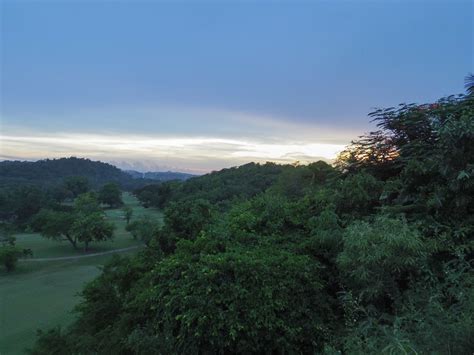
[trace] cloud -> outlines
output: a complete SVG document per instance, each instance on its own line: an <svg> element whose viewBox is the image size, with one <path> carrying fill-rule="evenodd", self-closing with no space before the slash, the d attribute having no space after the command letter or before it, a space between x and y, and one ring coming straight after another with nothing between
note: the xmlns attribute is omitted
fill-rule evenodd
<svg viewBox="0 0 474 355"><path fill-rule="evenodd" d="M117 134L133 132L137 134L160 136L193 136L217 137L227 139L258 138L265 136L267 140L278 141L282 139L298 141L305 140L321 143L345 144L356 135L363 133L366 127L358 131L340 124L333 120L328 120L320 117L310 121L303 121L297 118L271 115L259 113L208 107L188 107L184 105L176 107L164 104L138 107L117 104L112 107L96 107L62 111L41 112L35 113L28 112L11 114L3 114L1 119L5 128L9 130L40 132L80 132L94 134Z"/></svg>
<svg viewBox="0 0 474 355"><path fill-rule="evenodd" d="M290 163L296 160L307 162L322 159L331 160L345 147L341 144L314 143L302 141L298 143L281 141L277 144L267 142L263 139L229 139L213 137L157 137L150 135L124 134L107 135L76 133L69 133L43 134L37 133L18 135L12 134L2 135L1 158L5 159L15 157L30 160L45 158L53 158L67 156L79 156L114 162L124 167L131 166L138 170L173 169L183 171L205 172L253 161L259 162L272 161L283 163Z"/></svg>
<svg viewBox="0 0 474 355"><path fill-rule="evenodd" d="M205 172L254 161L259 162L272 161L282 163L290 163L295 161L308 162L322 159L331 160L354 138L363 133L345 128L308 122L292 121L284 117L212 108L188 107L176 107L161 105L150 107L131 107L117 105L113 107L91 108L67 112L53 112L49 114L25 114L21 116L2 116L0 152L3 159L16 158L30 160L68 156L87 157L114 163L118 166L140 170L171 170Z"/></svg>

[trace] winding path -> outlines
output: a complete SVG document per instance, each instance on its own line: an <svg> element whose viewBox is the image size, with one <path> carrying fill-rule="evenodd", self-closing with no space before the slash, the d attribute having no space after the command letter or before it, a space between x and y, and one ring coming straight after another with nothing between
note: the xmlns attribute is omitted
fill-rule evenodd
<svg viewBox="0 0 474 355"><path fill-rule="evenodd" d="M62 257L42 258L29 258L19 259L19 261L36 262L57 261L72 260L85 258L105 255L118 253L132 250L144 247L144 245L139 245L135 246L119 249L112 250L98 253L95 253L83 255L69 256Z"/></svg>

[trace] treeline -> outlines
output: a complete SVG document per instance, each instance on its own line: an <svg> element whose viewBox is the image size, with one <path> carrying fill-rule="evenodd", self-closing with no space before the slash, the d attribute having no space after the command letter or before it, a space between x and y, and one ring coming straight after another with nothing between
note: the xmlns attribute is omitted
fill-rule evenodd
<svg viewBox="0 0 474 355"><path fill-rule="evenodd" d="M86 178L92 188L98 188L108 182L115 182L123 189L127 190L136 188L152 181L150 180L134 179L129 175L111 164L80 158L71 157L69 158L51 159L41 160L33 162L23 161L4 161L0 162L0 188L10 188L21 185L51 188L61 184L65 178L76 176L81 176Z"/></svg>
<svg viewBox="0 0 474 355"><path fill-rule="evenodd" d="M119 185L113 182L106 183L99 188L94 190L88 179L82 176L73 176L64 179L62 182L49 188L40 187L33 185L21 185L9 188L0 189L0 225L9 225L17 229L22 230L28 227L33 216L37 214L41 209L46 208L61 209L64 202L71 202L79 196L90 191L96 191L98 203L102 203L112 207L117 207L122 205L121 192Z"/></svg>
<svg viewBox="0 0 474 355"><path fill-rule="evenodd" d="M283 171L292 168L290 165L286 166L279 165L272 163L267 163L263 165L254 163L250 163L245 165L215 172L202 176L192 178L184 183L177 181L170 181L157 184L151 184L135 190L134 193L145 207L153 206L159 208L164 208L172 201L182 203L199 199L204 199L214 204L220 209L224 209L238 200L244 200L264 191L275 182Z"/></svg>
<svg viewBox="0 0 474 355"><path fill-rule="evenodd" d="M0 162L0 233L6 223L20 230L27 228L32 217L42 208L54 208L65 201L73 201L78 195L92 190L99 191L105 187L105 191L101 192L103 203L113 206L117 206L121 203L109 196L117 196L115 190L131 190L144 185L153 181L144 179L134 179L116 167L105 163L72 157L49 160L42 160L34 162L6 161Z"/></svg>
<svg viewBox="0 0 474 355"><path fill-rule="evenodd" d="M115 208L123 206L122 192L117 184L112 182L104 184L98 191L92 190L86 178L82 177L69 177L59 187L62 194L56 194L57 190L48 190L44 191L34 186L20 186L11 190L0 190L0 265L4 266L7 272L13 271L19 258L23 256L32 256L33 252L29 249L21 250L15 244L14 233L27 230L40 233L43 237L59 241L67 241L76 249L82 244L86 252L91 242L107 240L113 237L114 226L105 219L104 207ZM129 207L125 207L124 212L128 225L133 212Z"/></svg>
<svg viewBox="0 0 474 355"><path fill-rule="evenodd" d="M56 328L41 332L32 354L143 354L198 353L443 354L471 354L474 347L474 100L472 96L447 97L431 105L407 105L376 111L372 114L380 129L353 142L339 157L335 167L319 162L306 166L250 165L215 173L180 183L164 184L137 190L136 194L144 204L164 208L165 226L154 229L147 249L134 257L116 258L106 266L100 276L84 288L75 323L64 329Z"/></svg>

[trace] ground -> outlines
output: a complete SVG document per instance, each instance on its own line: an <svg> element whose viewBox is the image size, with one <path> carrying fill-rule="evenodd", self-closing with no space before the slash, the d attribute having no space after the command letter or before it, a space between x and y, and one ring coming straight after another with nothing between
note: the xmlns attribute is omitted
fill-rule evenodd
<svg viewBox="0 0 474 355"><path fill-rule="evenodd" d="M17 270L10 274L0 270L0 355L23 353L24 349L31 346L35 339L36 329L45 329L59 325L65 325L72 320L74 316L71 312L74 306L78 301L78 294L85 283L91 280L101 272L99 266L104 264L112 256L111 253L83 258L84 252L80 250L75 251L68 242L57 242L46 239L37 234L31 233L16 235L18 247L32 249L34 258L50 258L70 256L78 256L74 259L50 261L20 261ZM92 245L88 254L105 252L140 245L139 241L134 240L124 229L126 224L121 209L106 210L107 215L116 225L114 240ZM133 208L134 213L132 219L145 214L161 219L162 215L159 211L152 209L144 209L132 195L124 194L123 198L125 203ZM133 253L140 249L134 249L119 254L124 255Z"/></svg>

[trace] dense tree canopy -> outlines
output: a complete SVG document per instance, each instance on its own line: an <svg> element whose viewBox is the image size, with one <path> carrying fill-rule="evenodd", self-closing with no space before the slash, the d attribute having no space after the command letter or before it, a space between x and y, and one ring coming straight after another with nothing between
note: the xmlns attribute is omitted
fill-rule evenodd
<svg viewBox="0 0 474 355"><path fill-rule="evenodd" d="M86 353L143 354L196 353L445 354L470 354L474 346L474 107L472 95L445 98L429 105L404 105L372 113L380 130L357 140L341 154L335 167L319 162L307 166L249 165L190 179L186 182L156 185L135 192L144 203L165 209L165 225L153 231L146 250L131 258L116 258L104 268L103 273L83 290L76 321L66 329L57 328L41 333L33 354Z"/></svg>
<svg viewBox="0 0 474 355"><path fill-rule="evenodd" d="M35 186L39 188L45 188L58 189L62 187L77 189L81 185L80 191L75 191L75 195L85 192L83 187L83 182L77 180L87 180L87 184L88 188L97 189L106 183L111 182L117 183L123 189L133 189L147 184L153 182L153 180L143 179L135 179L125 172L112 165L97 161L93 161L86 159L71 157L70 158L50 159L40 160L35 162L23 161L0 161L0 190L21 186ZM71 184L71 186L64 186L64 180Z"/></svg>

